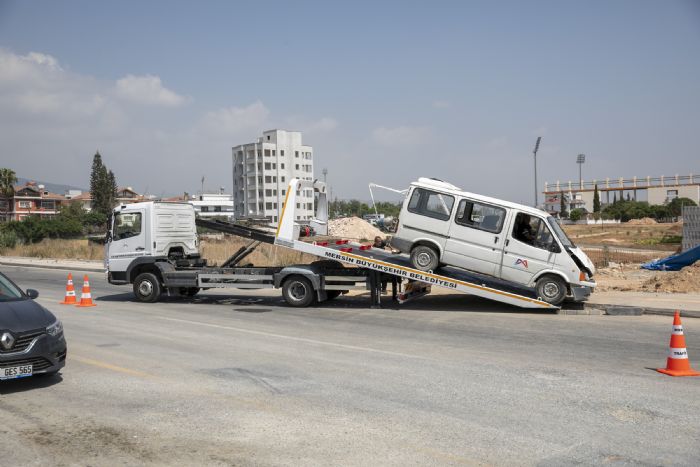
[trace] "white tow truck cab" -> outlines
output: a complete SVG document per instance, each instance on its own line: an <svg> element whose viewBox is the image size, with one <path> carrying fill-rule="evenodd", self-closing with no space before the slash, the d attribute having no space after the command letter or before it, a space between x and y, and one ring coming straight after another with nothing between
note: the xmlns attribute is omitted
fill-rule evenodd
<svg viewBox="0 0 700 467"><path fill-rule="evenodd" d="M541 210L522 205L463 191L455 186L437 179L422 178L411 184L402 206L397 231L391 242L392 247L410 255L412 266L422 271L434 271L445 265L457 267L535 289L541 299L556 306L562 303L567 296L576 301L586 300L595 286L593 278L594 266L585 253L575 246L552 216Z"/></svg>
<svg viewBox="0 0 700 467"><path fill-rule="evenodd" d="M142 269L152 269L138 266L152 265L158 261L169 261L189 265L201 264L199 251L194 209L192 205L184 203L143 202L118 206L113 211L111 226L106 243L105 263L109 282L115 284L131 284Z"/></svg>

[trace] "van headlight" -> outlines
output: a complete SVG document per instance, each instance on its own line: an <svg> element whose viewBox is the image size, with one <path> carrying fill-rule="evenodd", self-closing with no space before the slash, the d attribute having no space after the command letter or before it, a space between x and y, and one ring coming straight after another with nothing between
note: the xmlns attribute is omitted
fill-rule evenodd
<svg viewBox="0 0 700 467"><path fill-rule="evenodd" d="M63 326L61 321L60 320L56 320L56 322L55 322L46 328L46 332L51 336L55 337L58 336L63 333Z"/></svg>

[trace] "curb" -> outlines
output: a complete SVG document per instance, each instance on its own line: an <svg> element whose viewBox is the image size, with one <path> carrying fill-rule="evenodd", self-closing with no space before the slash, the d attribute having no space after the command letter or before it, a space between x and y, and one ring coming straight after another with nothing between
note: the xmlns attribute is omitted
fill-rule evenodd
<svg viewBox="0 0 700 467"><path fill-rule="evenodd" d="M102 267L98 268L93 266L70 266L63 264L59 263L53 264L47 264L19 262L12 262L4 261L0 260L0 265L9 266L38 268L43 269L66 270L72 271L91 272L104 273L105 269Z"/></svg>
<svg viewBox="0 0 700 467"><path fill-rule="evenodd" d="M586 303L583 310L590 310L590 313L579 313L582 314L594 314L622 316L657 315L673 317L677 309L672 309L632 306L605 304L598 304L600 303L590 304ZM683 318L700 318L700 311L694 310L681 311L681 314ZM570 313L561 313L565 315Z"/></svg>

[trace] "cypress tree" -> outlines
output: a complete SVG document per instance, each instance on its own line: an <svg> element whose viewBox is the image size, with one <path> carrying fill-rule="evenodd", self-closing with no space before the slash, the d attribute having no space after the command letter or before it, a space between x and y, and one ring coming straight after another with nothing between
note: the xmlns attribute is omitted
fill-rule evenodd
<svg viewBox="0 0 700 467"><path fill-rule="evenodd" d="M104 179L103 175L105 170L100 153L97 151L93 157L92 168L90 178L90 191L92 199L92 209L98 212L102 212L102 208L104 204L103 195L103 191Z"/></svg>
<svg viewBox="0 0 700 467"><path fill-rule="evenodd" d="M563 218L568 217L568 213L566 208L566 204L564 192L562 191L559 196L560 196L560 217Z"/></svg>
<svg viewBox="0 0 700 467"><path fill-rule="evenodd" d="M593 212L598 214L601 210L601 206L599 192L596 184L594 187L593 208Z"/></svg>

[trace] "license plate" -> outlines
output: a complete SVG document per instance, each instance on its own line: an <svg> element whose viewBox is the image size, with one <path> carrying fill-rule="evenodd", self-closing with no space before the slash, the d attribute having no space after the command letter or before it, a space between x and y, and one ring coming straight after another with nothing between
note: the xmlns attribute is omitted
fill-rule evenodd
<svg viewBox="0 0 700 467"><path fill-rule="evenodd" d="M33 370L33 365L24 365L22 366L0 368L0 380L14 379L32 376Z"/></svg>

